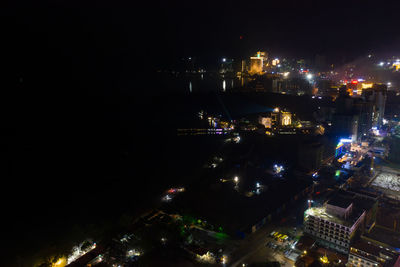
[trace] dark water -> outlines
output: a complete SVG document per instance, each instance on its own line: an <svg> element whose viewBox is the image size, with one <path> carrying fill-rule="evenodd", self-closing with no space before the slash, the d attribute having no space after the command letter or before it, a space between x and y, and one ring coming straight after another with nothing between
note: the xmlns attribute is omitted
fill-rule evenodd
<svg viewBox="0 0 400 267"><path fill-rule="evenodd" d="M188 73L170 73L162 72L155 75L156 79L154 80L158 87L162 88L158 93L182 93L186 94L193 93L220 92L228 92L234 89L241 87L246 81L243 79L239 78L232 74L226 75L219 74L214 72L212 73L198 73L194 74Z"/></svg>

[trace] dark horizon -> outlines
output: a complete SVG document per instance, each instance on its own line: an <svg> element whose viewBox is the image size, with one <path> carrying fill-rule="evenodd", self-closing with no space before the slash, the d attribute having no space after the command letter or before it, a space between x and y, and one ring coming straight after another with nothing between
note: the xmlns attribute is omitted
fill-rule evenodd
<svg viewBox="0 0 400 267"><path fill-rule="evenodd" d="M49 60L64 71L80 74L86 71L91 72L108 73L111 77L118 76L117 72L139 71L144 72L170 66L174 62L183 57L196 57L205 65L215 65L222 57L235 58L246 58L257 51L266 51L272 55L313 60L317 54L326 56L328 62L339 64L347 63L368 54L399 53L400 33L396 23L396 8L388 6L376 6L371 3L355 2L325 4L308 1L277 3L230 3L226 2L193 4L188 2L175 3L154 2L135 4L126 3L109 6L104 2L98 2L94 5L62 2L38 5L29 4L2 10L6 25L13 25L6 30L5 39L9 56L20 58L21 62L29 62L33 60Z"/></svg>

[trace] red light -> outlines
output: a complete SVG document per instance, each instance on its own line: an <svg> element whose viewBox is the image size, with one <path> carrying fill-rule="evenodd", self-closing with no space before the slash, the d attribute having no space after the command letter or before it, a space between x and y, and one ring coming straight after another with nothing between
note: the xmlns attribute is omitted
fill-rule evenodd
<svg viewBox="0 0 400 267"><path fill-rule="evenodd" d="M320 194L320 191L318 191L317 190L316 195Z"/></svg>
<svg viewBox="0 0 400 267"><path fill-rule="evenodd" d="M238 37L241 39L243 39L243 36Z"/></svg>
<svg viewBox="0 0 400 267"><path fill-rule="evenodd" d="M359 82L356 80L351 81L352 84L357 84Z"/></svg>

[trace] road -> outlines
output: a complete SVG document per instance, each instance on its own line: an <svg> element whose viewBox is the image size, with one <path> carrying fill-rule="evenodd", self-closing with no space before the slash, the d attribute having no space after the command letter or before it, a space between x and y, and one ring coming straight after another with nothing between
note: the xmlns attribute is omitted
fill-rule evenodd
<svg viewBox="0 0 400 267"><path fill-rule="evenodd" d="M246 263L246 259L250 257L254 253L258 251L265 246L266 240L267 235L273 231L276 227L272 224L268 224L263 227L253 234L249 236L242 241L240 246L231 257L229 266L235 267L236 266L242 266L243 263Z"/></svg>
<svg viewBox="0 0 400 267"><path fill-rule="evenodd" d="M248 236L240 242L239 246L230 257L228 265L233 267L238 266L242 266L243 263L247 264L251 263L269 260L270 261L279 261L282 266L293 266L293 262L284 257L283 253L275 251L273 249L266 247L266 243L271 240L268 236L273 231L277 231L281 233L288 233L295 227L299 228L295 221L288 222L283 225L278 222L272 222L265 225L256 232ZM298 202L298 205L296 205L286 212L285 216L290 218L294 215L298 215L300 209L304 210L306 206L305 201L303 198L304 203ZM299 235L302 233L298 231L295 235Z"/></svg>

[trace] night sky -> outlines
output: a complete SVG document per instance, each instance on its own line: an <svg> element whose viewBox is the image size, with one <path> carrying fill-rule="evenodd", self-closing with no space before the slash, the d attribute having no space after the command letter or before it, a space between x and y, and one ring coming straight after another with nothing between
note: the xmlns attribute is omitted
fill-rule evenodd
<svg viewBox="0 0 400 267"><path fill-rule="evenodd" d="M170 64L181 57L193 56L206 64L213 64L222 57L246 57L258 50L264 50L276 55L313 59L317 53L327 56L328 60L346 62L369 53L376 53L396 50L400 42L400 32L397 19L398 5L374 1L202 1L120 1L112 4L105 1L95 1L83 4L72 1L55 1L46 3L34 3L16 6L2 10L5 28L3 33L7 38L2 38L10 45L9 49L24 60L31 58L35 60L50 60L57 66L62 68L70 65L74 68L73 73L78 75L82 72L103 72L118 78L123 71L128 73L133 69L149 70Z"/></svg>

